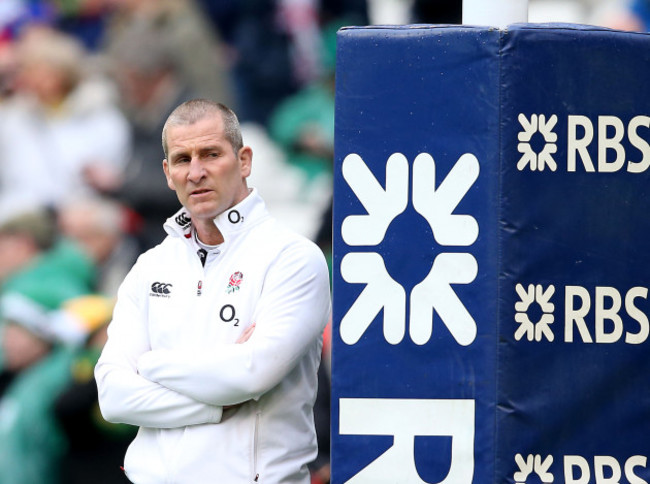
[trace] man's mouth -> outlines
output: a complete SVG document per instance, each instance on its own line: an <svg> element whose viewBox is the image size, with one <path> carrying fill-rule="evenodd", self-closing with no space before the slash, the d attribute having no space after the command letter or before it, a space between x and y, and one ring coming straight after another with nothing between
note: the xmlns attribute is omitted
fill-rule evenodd
<svg viewBox="0 0 650 484"><path fill-rule="evenodd" d="M210 190L208 189L198 189L191 192L190 195L201 195L210 192Z"/></svg>

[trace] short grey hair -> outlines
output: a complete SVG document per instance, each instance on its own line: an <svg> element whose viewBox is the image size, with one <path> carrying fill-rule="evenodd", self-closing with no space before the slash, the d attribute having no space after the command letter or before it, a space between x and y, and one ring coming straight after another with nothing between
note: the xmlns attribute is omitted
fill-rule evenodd
<svg viewBox="0 0 650 484"><path fill-rule="evenodd" d="M225 137L230 143L236 155L243 146L243 142L240 125L237 116L230 108L223 104L206 99L192 99L181 104L170 114L165 123L162 132L162 144L166 159L168 156L167 135L167 131L170 126L189 125L193 124L211 115L220 114L224 125L224 133Z"/></svg>

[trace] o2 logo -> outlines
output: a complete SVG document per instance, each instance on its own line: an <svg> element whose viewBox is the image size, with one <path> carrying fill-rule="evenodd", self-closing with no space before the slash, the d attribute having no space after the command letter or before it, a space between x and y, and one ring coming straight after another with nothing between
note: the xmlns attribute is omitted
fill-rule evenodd
<svg viewBox="0 0 650 484"><path fill-rule="evenodd" d="M228 323L232 323L235 327L239 326L240 319L236 317L236 311L233 305L229 304L225 304L221 309L219 313L220 318L222 322Z"/></svg>

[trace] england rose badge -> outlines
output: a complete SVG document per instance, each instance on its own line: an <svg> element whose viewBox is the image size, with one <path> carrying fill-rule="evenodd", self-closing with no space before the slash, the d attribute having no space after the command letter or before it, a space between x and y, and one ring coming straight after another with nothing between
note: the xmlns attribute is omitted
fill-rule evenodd
<svg viewBox="0 0 650 484"><path fill-rule="evenodd" d="M239 290L240 286L241 283L243 279L243 275L241 272L237 271L230 276L229 282L226 291L229 294L234 293L234 292Z"/></svg>

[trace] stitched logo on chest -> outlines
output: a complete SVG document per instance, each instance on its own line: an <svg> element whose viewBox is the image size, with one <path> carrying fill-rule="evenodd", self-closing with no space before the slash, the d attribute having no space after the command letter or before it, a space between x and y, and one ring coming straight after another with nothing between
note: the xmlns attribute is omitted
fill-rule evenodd
<svg viewBox="0 0 650 484"><path fill-rule="evenodd" d="M151 286L150 296L159 297L169 298L171 293L171 288L174 286L170 283L158 282L154 282Z"/></svg>
<svg viewBox="0 0 650 484"><path fill-rule="evenodd" d="M237 271L230 276L229 282L226 291L229 295L239 290L241 284L243 279L243 275L241 272Z"/></svg>

